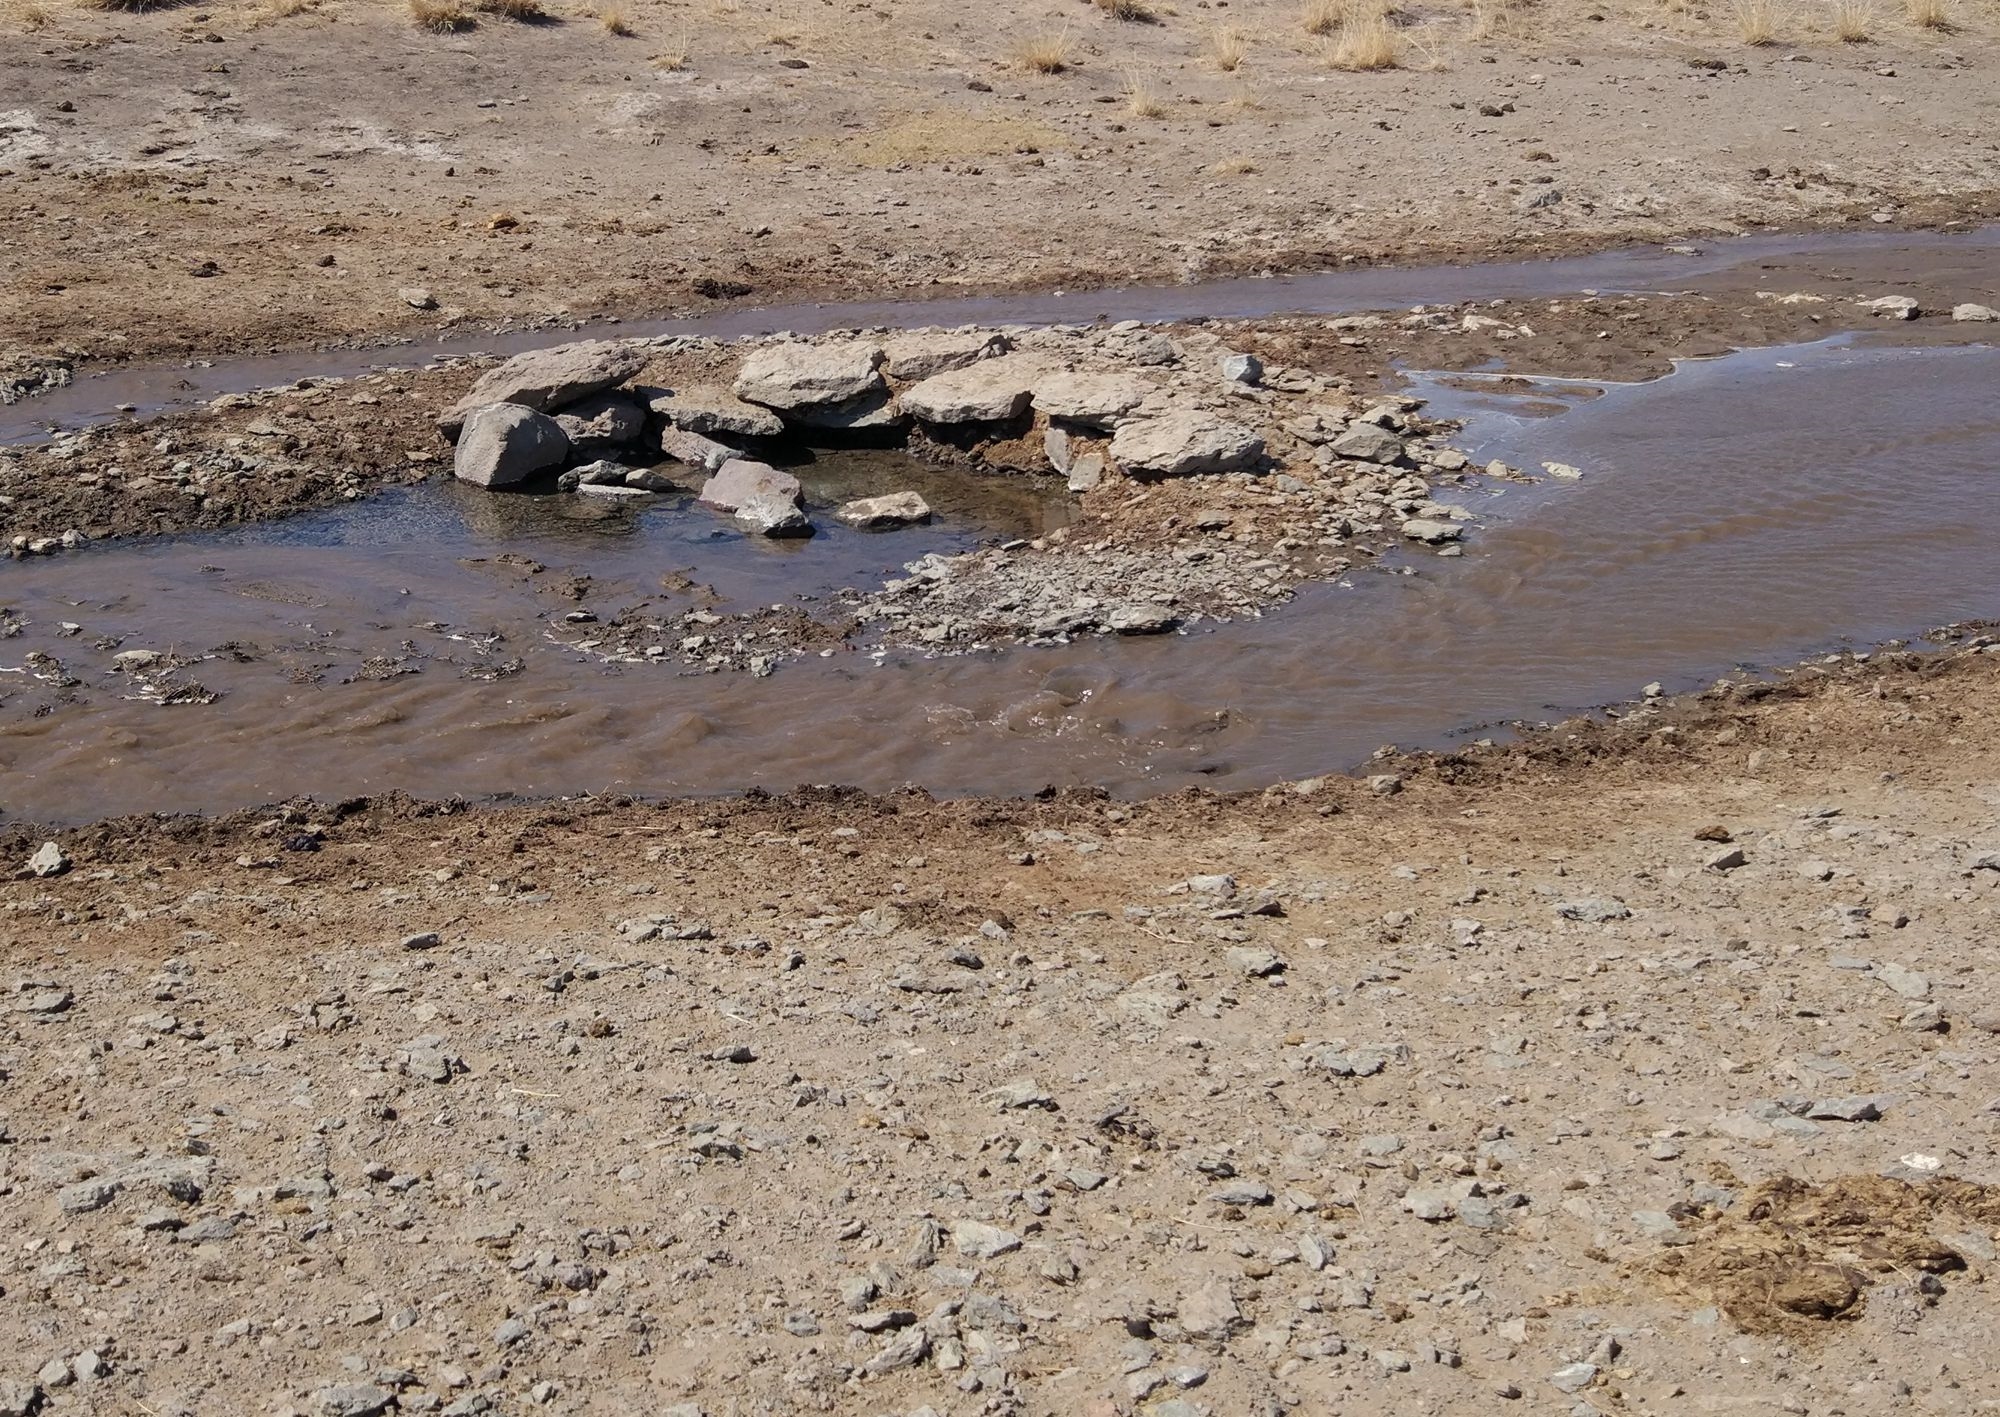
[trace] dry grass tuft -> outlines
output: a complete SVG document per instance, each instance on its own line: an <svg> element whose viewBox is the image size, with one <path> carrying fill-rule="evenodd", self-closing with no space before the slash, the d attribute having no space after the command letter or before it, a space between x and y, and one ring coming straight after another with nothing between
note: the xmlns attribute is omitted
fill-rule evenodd
<svg viewBox="0 0 2000 1417"><path fill-rule="evenodd" d="M653 68L666 72L683 72L691 66L691 56L688 46L684 42L651 57L649 62Z"/></svg>
<svg viewBox="0 0 2000 1417"><path fill-rule="evenodd" d="M1258 170L1254 161L1246 157L1237 156L1219 160L1208 169L1211 175L1224 177L1231 176L1241 176L1253 174Z"/></svg>
<svg viewBox="0 0 2000 1417"><path fill-rule="evenodd" d="M1157 19L1154 11L1142 0L1094 0L1097 9L1114 19L1133 22L1150 23Z"/></svg>
<svg viewBox="0 0 2000 1417"><path fill-rule="evenodd" d="M1776 41L1776 17L1770 0L1736 0L1735 15L1740 39L1744 44L1754 47L1768 46Z"/></svg>
<svg viewBox="0 0 2000 1417"><path fill-rule="evenodd" d="M550 18L539 0L476 0L477 9L483 13L518 23L540 23Z"/></svg>
<svg viewBox="0 0 2000 1417"><path fill-rule="evenodd" d="M1906 14L1911 23L1920 28L1947 32L1952 27L1944 0L1906 0Z"/></svg>
<svg viewBox="0 0 2000 1417"><path fill-rule="evenodd" d="M86 8L102 11L126 13L144 13L172 8L182 4L186 0L81 0Z"/></svg>
<svg viewBox="0 0 2000 1417"><path fill-rule="evenodd" d="M1396 33L1385 15L1377 14L1372 16L1352 15L1343 26L1328 55L1328 62L1334 68L1349 71L1375 71L1397 68L1399 63L1399 46Z"/></svg>
<svg viewBox="0 0 2000 1417"><path fill-rule="evenodd" d="M52 17L48 11L38 4L30 3L19 8L17 15L21 28L28 32L39 31L51 23Z"/></svg>
<svg viewBox="0 0 2000 1417"><path fill-rule="evenodd" d="M1301 15L1301 24L1307 34L1322 37L1331 35L1341 29L1346 18L1347 10L1345 0L1304 0Z"/></svg>
<svg viewBox="0 0 2000 1417"><path fill-rule="evenodd" d="M1873 7L1865 0L1839 0L1834 9L1834 34L1843 43L1856 44L1868 42L1871 37L1874 16Z"/></svg>
<svg viewBox="0 0 2000 1417"><path fill-rule="evenodd" d="M1239 69L1246 55L1247 46L1242 33L1230 27L1218 27L1210 32L1206 57L1219 72L1232 73Z"/></svg>
<svg viewBox="0 0 2000 1417"><path fill-rule="evenodd" d="M613 5L600 9L597 18L602 29L609 34L619 37L631 37L637 33L629 12L622 7Z"/></svg>
<svg viewBox="0 0 2000 1417"><path fill-rule="evenodd" d="M1158 91L1146 77L1135 72L1128 72L1123 79L1127 110L1133 117L1151 119L1163 118L1168 113L1168 106Z"/></svg>
<svg viewBox="0 0 2000 1417"><path fill-rule="evenodd" d="M1021 66L1031 72L1049 75L1065 73L1074 64L1068 29L1060 32L1029 37L1019 45L1016 56Z"/></svg>
<svg viewBox="0 0 2000 1417"><path fill-rule="evenodd" d="M414 23L421 29L434 34L451 34L471 28L474 23L473 15L460 0L409 0L409 12Z"/></svg>
<svg viewBox="0 0 2000 1417"><path fill-rule="evenodd" d="M252 12L250 23L251 28L258 28L306 13L312 13L317 7L317 0L267 0Z"/></svg>

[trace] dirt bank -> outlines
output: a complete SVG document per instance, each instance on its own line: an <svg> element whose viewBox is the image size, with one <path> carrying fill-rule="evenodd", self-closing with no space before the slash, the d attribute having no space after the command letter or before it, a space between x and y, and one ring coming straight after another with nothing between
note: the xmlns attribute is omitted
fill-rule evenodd
<svg viewBox="0 0 2000 1417"><path fill-rule="evenodd" d="M1295 0L1145 8L1149 19L1121 19L1101 6L1017 0L972 9L944 0L832 7L813 0L714 5L654 0L591 9L556 5L535 25L466 10L458 33L422 33L404 7L373 0L222 4L106 14L62 0L8 0L0 9L0 180L8 227L0 264L2 367L28 353L108 360L390 338L464 324L529 324L841 293L1095 285L1429 257L1572 251L1617 241L1826 224L1909 225L1994 215L2000 160L1986 117L2000 101L2000 48L1986 8L1947 4L1931 28L1904 14L1815 4L1781 14L1673 4L1493 3L1393 13L1386 25L1398 68L1355 73L1332 14L1313 34Z"/></svg>
<svg viewBox="0 0 2000 1417"><path fill-rule="evenodd" d="M2000 656L1854 661L1799 680L1427 761L1384 761L1379 778L1118 805L1075 791L1029 803L806 795L643 807L599 800L468 810L391 801L296 806L214 820L131 820L61 835L62 874L0 885L9 992L0 1028L0 1237L0 1392L13 1410L615 1412L643 1399L682 1412L1225 1412L1549 1409L1967 1410L2000 1397L1989 1363L2000 1052L1990 990L2000 732L1988 712ZM4 855L23 868L42 838L11 831Z"/></svg>

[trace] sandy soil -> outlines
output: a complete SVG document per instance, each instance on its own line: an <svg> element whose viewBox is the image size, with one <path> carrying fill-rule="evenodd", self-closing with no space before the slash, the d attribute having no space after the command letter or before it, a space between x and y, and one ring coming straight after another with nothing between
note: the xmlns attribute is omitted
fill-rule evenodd
<svg viewBox="0 0 2000 1417"><path fill-rule="evenodd" d="M1496 747L1380 766L1381 777L1119 805L1079 792L1032 803L817 796L641 806L598 800L468 811L391 801L311 804L211 821L131 820L62 836L63 874L0 885L6 977L0 1121L0 1400L9 1412L549 1412L1202 1413L1571 1411L1978 1412L2000 1398L1990 1358L2000 1020L1987 987L2000 878L2000 729L1989 712L2000 656L1965 648L1943 657L1888 656ZM23 867L42 838L12 830L3 854Z"/></svg>
<svg viewBox="0 0 2000 1417"><path fill-rule="evenodd" d="M1401 68L1355 73L1336 68L1339 34L1309 35L1296 0L1154 6L1151 21L1127 21L1073 0L719 3L649 0L615 6L630 35L575 7L528 26L486 15L454 35L419 32L402 6L367 0L179 6L148 13L93 12L63 0L0 0L0 307L0 367L62 351L104 359L380 338L462 322L545 322L809 294L1161 280L1433 255L1574 249L1617 240L1824 223L1921 223L1995 213L2000 151L1987 116L2000 104L2000 50L1990 6L1950 2L1939 30L1886 5L1867 13L1865 41L1841 43L1831 3L1774 8L1774 44L1747 45L1739 6L1498 0L1395 11ZM1060 40L1062 73L1031 73L1020 58L1037 40Z"/></svg>

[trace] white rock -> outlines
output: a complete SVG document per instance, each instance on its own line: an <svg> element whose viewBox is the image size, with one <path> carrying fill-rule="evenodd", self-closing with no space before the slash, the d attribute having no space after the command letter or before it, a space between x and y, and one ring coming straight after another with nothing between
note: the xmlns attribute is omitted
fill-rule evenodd
<svg viewBox="0 0 2000 1417"><path fill-rule="evenodd" d="M1006 353L1012 346L1006 335L992 331L916 331L891 337L886 343L886 372L892 378L903 381L925 380Z"/></svg>
<svg viewBox="0 0 2000 1417"><path fill-rule="evenodd" d="M1986 305L1968 302L1955 306L1952 312L1952 320L1962 322L1991 322L2000 321L2000 311Z"/></svg>
<svg viewBox="0 0 2000 1417"><path fill-rule="evenodd" d="M769 409L741 400L727 389L705 385L676 391L658 390L647 391L647 406L655 414L689 433L708 435L725 434L743 437L770 438L781 436L784 431L783 420Z"/></svg>
<svg viewBox="0 0 2000 1417"><path fill-rule="evenodd" d="M1111 460L1138 477L1164 477L1225 472L1253 468L1263 456L1264 439L1247 429L1200 413L1180 412L1123 424L1113 439L1109 450Z"/></svg>
<svg viewBox="0 0 2000 1417"><path fill-rule="evenodd" d="M861 529L882 529L930 521L932 510L921 496L913 492L903 492L869 498L857 499L844 504L836 512L836 518L845 524Z"/></svg>
<svg viewBox="0 0 2000 1417"><path fill-rule="evenodd" d="M34 877L44 878L58 876L68 869L72 862L56 841L47 841L29 859L28 868Z"/></svg>
<svg viewBox="0 0 2000 1417"><path fill-rule="evenodd" d="M465 417L454 454L454 474L458 479L483 487L504 487L518 484L538 472L564 462L571 450L567 437L553 419L519 404L501 403L471 410Z"/></svg>
<svg viewBox="0 0 2000 1417"><path fill-rule="evenodd" d="M903 391L900 397L903 411L926 423L1003 422L1014 419L1027 409L1038 366L1013 358L986 361L931 377Z"/></svg>
<svg viewBox="0 0 2000 1417"><path fill-rule="evenodd" d="M803 492L797 478L761 462L739 458L729 462L703 484L697 499L704 505L726 512L735 512L754 498L781 499L796 508Z"/></svg>
<svg viewBox="0 0 2000 1417"><path fill-rule="evenodd" d="M868 341L852 340L821 344L783 343L756 349L744 360L734 383L734 393L743 400L785 412L861 399L886 388L880 369L885 357L882 347Z"/></svg>

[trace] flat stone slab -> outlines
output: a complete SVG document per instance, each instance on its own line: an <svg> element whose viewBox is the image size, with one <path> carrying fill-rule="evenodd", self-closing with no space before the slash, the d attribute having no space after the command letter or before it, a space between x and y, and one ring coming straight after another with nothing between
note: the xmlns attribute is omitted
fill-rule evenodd
<svg viewBox="0 0 2000 1417"><path fill-rule="evenodd" d="M1264 439L1247 429L1200 413L1177 413L1128 423L1119 428L1108 449L1111 460L1136 477L1163 477L1240 471L1256 466L1264 454Z"/></svg>
<svg viewBox="0 0 2000 1417"><path fill-rule="evenodd" d="M784 421L769 409L741 400L730 390L718 386L707 385L678 390L648 390L647 404L650 411L680 429L703 435L719 434L759 438L776 438L784 433Z"/></svg>
<svg viewBox="0 0 2000 1417"><path fill-rule="evenodd" d="M1007 422L1027 411L1034 383L1043 367L1029 361L1012 358L989 360L931 377L903 391L899 399L904 413L931 424L988 423Z"/></svg>
<svg viewBox="0 0 2000 1417"><path fill-rule="evenodd" d="M1013 347L1005 334L993 331L971 330L967 331L916 331L891 337L886 343L886 374L900 381L919 381L1005 354Z"/></svg>
<svg viewBox="0 0 2000 1417"><path fill-rule="evenodd" d="M1062 371L1044 375L1037 383L1032 394L1033 407L1047 417L1108 431L1122 423L1160 390L1151 381L1122 372Z"/></svg>
<svg viewBox="0 0 2000 1417"><path fill-rule="evenodd" d="M572 403L621 383L635 375L645 362L644 355L617 341L585 341L517 354L480 378L457 404L439 420L444 436L455 440L470 413L479 407L502 403L514 404L540 412L558 411Z"/></svg>
<svg viewBox="0 0 2000 1417"><path fill-rule="evenodd" d="M784 412L847 402L884 390L885 382L879 368L886 358L880 344L855 340L824 344L784 343L757 349L745 358L734 383L734 393L742 400Z"/></svg>

